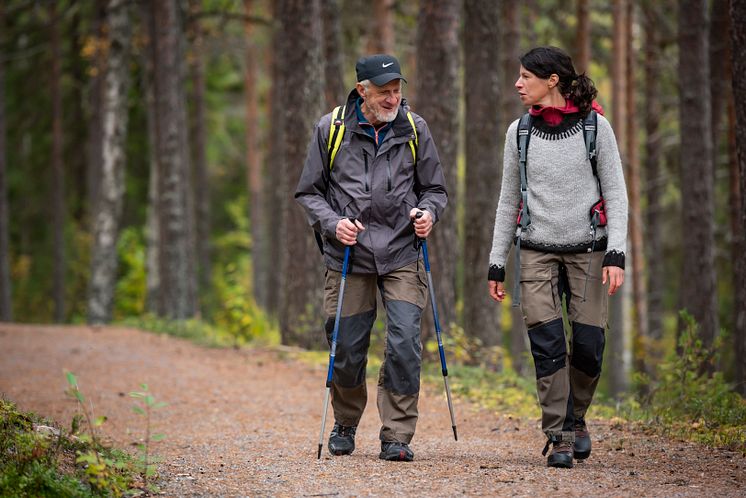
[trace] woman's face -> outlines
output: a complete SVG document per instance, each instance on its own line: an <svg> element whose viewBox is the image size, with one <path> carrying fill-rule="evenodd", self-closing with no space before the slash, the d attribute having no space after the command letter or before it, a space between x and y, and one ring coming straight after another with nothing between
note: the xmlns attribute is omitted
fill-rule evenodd
<svg viewBox="0 0 746 498"><path fill-rule="evenodd" d="M550 88L552 77L544 79L527 70L521 65L518 80L514 83L522 103L527 106L540 105L548 105L549 101Z"/></svg>

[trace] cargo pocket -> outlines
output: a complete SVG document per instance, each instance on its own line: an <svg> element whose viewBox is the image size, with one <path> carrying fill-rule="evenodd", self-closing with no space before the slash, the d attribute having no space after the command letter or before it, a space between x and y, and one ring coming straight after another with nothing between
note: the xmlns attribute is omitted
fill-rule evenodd
<svg viewBox="0 0 746 498"><path fill-rule="evenodd" d="M556 294L556 284L552 276L552 267L548 265L527 264L521 266L521 308L527 328L531 328L554 319L561 315Z"/></svg>

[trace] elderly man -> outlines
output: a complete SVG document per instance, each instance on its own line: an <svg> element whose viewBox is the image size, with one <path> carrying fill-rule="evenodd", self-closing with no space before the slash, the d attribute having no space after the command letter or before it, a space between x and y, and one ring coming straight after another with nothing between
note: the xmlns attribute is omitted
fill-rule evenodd
<svg viewBox="0 0 746 498"><path fill-rule="evenodd" d="M350 455L355 447L355 433L368 399L365 377L370 334L376 315L376 290L380 291L387 318L386 345L378 382L377 402L380 419L381 460L410 461L415 457L409 446L415 432L420 379L421 357L420 325L422 312L427 300L427 279L415 239L427 237L445 208L447 197L441 165L435 145L426 123L421 117L411 112L402 96L403 77L397 59L389 55L380 54L361 58L356 65L357 83L344 105L321 118L315 129L295 197L305 210L310 224L320 236L326 268L324 302L327 338L331 342L345 246L353 246L352 269L347 276L331 389L335 423L328 442L329 452L334 455Z"/></svg>

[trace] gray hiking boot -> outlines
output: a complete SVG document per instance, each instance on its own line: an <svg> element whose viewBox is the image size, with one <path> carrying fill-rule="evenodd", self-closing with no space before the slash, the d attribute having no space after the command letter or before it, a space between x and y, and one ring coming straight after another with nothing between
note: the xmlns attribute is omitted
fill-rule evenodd
<svg viewBox="0 0 746 498"><path fill-rule="evenodd" d="M355 440L356 426L344 426L336 422L330 434L328 445L329 452L333 455L338 456L351 454L355 448Z"/></svg>
<svg viewBox="0 0 746 498"><path fill-rule="evenodd" d="M574 452L574 458L580 460L587 459L591 453L591 438L585 422L583 418L580 418L575 421L574 429L575 433L575 440L573 448Z"/></svg>
<svg viewBox="0 0 746 498"><path fill-rule="evenodd" d="M414 455L408 444L394 441L390 442L382 441L381 446L381 452L378 458L389 461L413 461Z"/></svg>

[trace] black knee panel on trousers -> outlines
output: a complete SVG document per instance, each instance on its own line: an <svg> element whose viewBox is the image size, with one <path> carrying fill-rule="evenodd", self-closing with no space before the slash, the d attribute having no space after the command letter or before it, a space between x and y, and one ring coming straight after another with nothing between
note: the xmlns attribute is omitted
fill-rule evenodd
<svg viewBox="0 0 746 498"><path fill-rule="evenodd" d="M601 373L603 355L605 344L604 328L578 323L573 323L573 329L572 352L571 365L582 372L591 377L595 377Z"/></svg>
<svg viewBox="0 0 746 498"><path fill-rule="evenodd" d="M531 346L531 350L534 360L537 379L549 376L566 366L566 355L567 351L563 324L562 319L557 319L532 328L528 332Z"/></svg>
<svg viewBox="0 0 746 498"><path fill-rule="evenodd" d="M386 339L386 355L383 374L383 384L386 389L396 394L411 395L419 392L422 351L420 340L420 324L422 309L415 305L404 301L388 301L386 305L388 325L388 331Z"/></svg>
<svg viewBox="0 0 746 498"><path fill-rule="evenodd" d="M347 317L341 318L337 337L333 376L333 381L343 387L349 388L356 387L363 383L365 379L365 370L367 363L367 356L370 340L370 334L376 315L376 309ZM335 318L330 316L326 322L325 327L329 344L331 345Z"/></svg>

